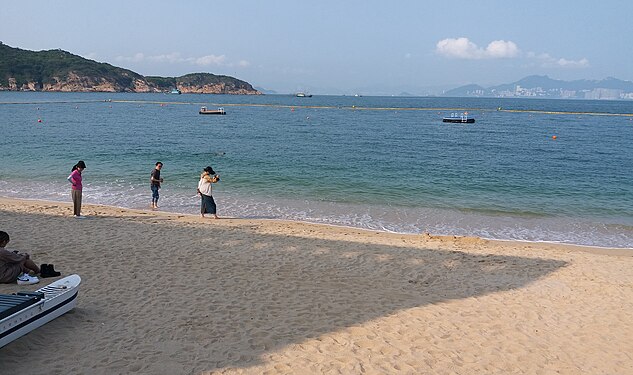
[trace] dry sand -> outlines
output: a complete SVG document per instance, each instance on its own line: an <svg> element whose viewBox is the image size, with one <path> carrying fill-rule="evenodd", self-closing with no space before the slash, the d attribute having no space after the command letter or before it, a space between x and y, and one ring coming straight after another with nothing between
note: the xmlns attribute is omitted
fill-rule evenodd
<svg viewBox="0 0 633 375"><path fill-rule="evenodd" d="M72 207L63 203L0 199L0 228L12 236L8 248L29 252L38 263L52 263L65 275L78 273L83 279L76 309L0 349L0 374L10 374L516 374L633 374L633 250L599 250L569 246L420 235L402 235L292 222L238 219L211 220L194 216L86 205L83 210L89 217L81 221L72 217ZM34 290L55 279L43 279L39 285L0 284L0 293Z"/></svg>

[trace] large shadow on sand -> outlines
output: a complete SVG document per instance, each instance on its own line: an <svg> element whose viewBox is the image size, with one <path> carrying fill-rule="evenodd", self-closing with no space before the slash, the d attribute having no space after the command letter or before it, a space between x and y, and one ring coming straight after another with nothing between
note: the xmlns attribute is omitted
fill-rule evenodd
<svg viewBox="0 0 633 375"><path fill-rule="evenodd" d="M29 234L31 246L38 247L51 238L63 238L68 252L43 253L61 269L80 274L83 279L78 308L0 350L0 361L7 364L7 371L20 369L25 360L35 364L28 373L46 373L49 369L36 365L59 348L43 344L35 350L26 350L33 342L63 340L76 360L74 369L79 373L129 373L133 370L143 373L205 373L230 368L247 368L261 364L266 354L332 332L355 326L411 308L520 288L564 266L563 261L495 255L474 255L459 251L444 251L257 233L256 226L232 227L216 226L211 223L183 225L150 217L97 217L80 222L71 218L3 212L0 224L15 237ZM21 231L34 216L42 225ZM61 332L54 327L60 324L68 328ZM95 355L106 360L94 364ZM91 236L97 230L102 236Z"/></svg>

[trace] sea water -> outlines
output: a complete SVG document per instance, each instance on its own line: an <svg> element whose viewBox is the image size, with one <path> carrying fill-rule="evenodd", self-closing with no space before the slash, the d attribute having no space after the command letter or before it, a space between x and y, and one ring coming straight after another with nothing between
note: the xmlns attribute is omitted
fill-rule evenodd
<svg viewBox="0 0 633 375"><path fill-rule="evenodd" d="M210 164L222 178L213 190L221 217L287 219L394 232L479 236L484 238L567 243L606 247L633 248L633 102L627 101L314 96L310 98L278 95L251 96L82 93L28 93L0 92L0 196L70 202L70 188L66 179L73 164L84 159L84 202L148 210L152 198L148 179L156 161L164 162L160 205L162 210L197 215L199 204L195 189L202 169ZM442 117L465 112L477 120L474 124L443 124ZM223 106L228 114L224 116L197 114L202 104L211 109Z"/></svg>

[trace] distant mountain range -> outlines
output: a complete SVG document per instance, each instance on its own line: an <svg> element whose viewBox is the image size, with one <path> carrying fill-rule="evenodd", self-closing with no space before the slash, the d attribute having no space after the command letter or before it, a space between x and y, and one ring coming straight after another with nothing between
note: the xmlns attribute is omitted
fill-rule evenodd
<svg viewBox="0 0 633 375"><path fill-rule="evenodd" d="M161 77L143 76L135 72L105 63L101 63L78 56L62 50L34 51L23 50L5 45L0 42L0 90L21 91L99 92L169 92L176 89L183 93L240 94L262 94L248 83L232 77L207 73L193 73L178 77Z"/></svg>
<svg viewBox="0 0 633 375"><path fill-rule="evenodd" d="M444 92L441 96L462 97L528 97L561 98L602 99L633 99L633 82L625 81L610 77L602 80L583 80L567 81L552 79L547 76L532 75L512 83L485 88L475 84L463 86Z"/></svg>

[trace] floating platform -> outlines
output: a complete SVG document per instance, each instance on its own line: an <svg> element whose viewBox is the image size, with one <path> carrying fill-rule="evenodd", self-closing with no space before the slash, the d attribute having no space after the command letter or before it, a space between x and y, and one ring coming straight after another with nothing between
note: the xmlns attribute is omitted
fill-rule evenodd
<svg viewBox="0 0 633 375"><path fill-rule="evenodd" d="M475 119L473 117L469 117L467 112L462 114L457 114L453 113L448 117L444 117L441 122L452 123L475 123Z"/></svg>
<svg viewBox="0 0 633 375"><path fill-rule="evenodd" d="M216 110L210 110L206 108L208 107L201 107L199 114L208 115L226 115L225 109L221 107Z"/></svg>

